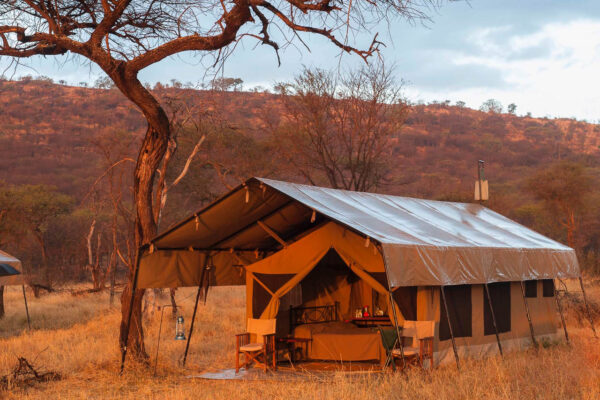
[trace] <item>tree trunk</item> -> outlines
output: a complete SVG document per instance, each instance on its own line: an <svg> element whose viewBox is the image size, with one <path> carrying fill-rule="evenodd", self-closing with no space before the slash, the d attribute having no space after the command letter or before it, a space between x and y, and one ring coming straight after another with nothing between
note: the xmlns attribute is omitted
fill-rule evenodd
<svg viewBox="0 0 600 400"><path fill-rule="evenodd" d="M1 319L5 316L4 299L4 286L0 286L0 319Z"/></svg>
<svg viewBox="0 0 600 400"><path fill-rule="evenodd" d="M170 129L168 117L160 105L152 95L139 81L136 76L128 76L126 71L107 71L124 94L138 106L144 115L148 123L148 128L139 152L134 174L134 202L136 210L135 235L135 245L139 248L150 241L156 234L157 229L153 211L153 188L156 172L165 154L170 135ZM147 359L143 338L142 317L142 301L144 294L144 289L136 290L133 303L133 307L128 340L127 335L129 309L135 269L139 267L137 259L131 267L129 279L122 296L122 317L119 340L121 349L124 349L126 340L128 352L137 359ZM141 255L137 254L138 260Z"/></svg>
<svg viewBox="0 0 600 400"><path fill-rule="evenodd" d="M133 310L129 330L129 337L127 347L129 355L139 360L147 360L148 356L145 350L142 322L142 316L141 307L144 294L144 290L136 290L133 305ZM121 306L122 318L120 326L120 337L119 339L121 348L123 351L127 330L127 320L131 296L131 284L132 278L125 287L121 297Z"/></svg>
<svg viewBox="0 0 600 400"><path fill-rule="evenodd" d="M40 245L42 258L42 262L44 270L44 280L45 280L44 284L48 287L52 287L52 283L50 278L50 274L47 253L45 243L42 232L37 229L34 235ZM34 291L34 297L39 297L39 292ZM39 275L38 278L39 280Z"/></svg>

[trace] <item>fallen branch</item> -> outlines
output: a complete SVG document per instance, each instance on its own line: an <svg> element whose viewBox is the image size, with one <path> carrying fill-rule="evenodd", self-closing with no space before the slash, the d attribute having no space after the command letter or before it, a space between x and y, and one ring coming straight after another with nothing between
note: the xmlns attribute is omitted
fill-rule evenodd
<svg viewBox="0 0 600 400"><path fill-rule="evenodd" d="M40 372L34 368L28 360L23 357L17 357L18 361L11 374L0 377L0 389L5 390L9 390L15 387L23 388L32 386L36 383L55 381L62 379L61 375L54 371Z"/></svg>

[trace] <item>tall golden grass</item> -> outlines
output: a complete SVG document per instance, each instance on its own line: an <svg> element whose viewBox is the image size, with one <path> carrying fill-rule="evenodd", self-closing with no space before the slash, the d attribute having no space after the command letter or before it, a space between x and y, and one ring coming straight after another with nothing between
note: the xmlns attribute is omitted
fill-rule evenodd
<svg viewBox="0 0 600 400"><path fill-rule="evenodd" d="M206 305L200 306L186 369L178 367L186 342L173 341L174 327L168 308L165 312L157 375L152 374L160 315L146 323L146 342L151 361L149 365L129 363L122 377L118 373L120 358L117 343L117 335L120 319L118 307L109 308L107 292L75 296L68 293L52 294L30 301L33 330L28 332L20 288L10 287L6 294L7 315L0 323L0 375L8 374L19 356L25 357L41 369L58 371L64 378L60 381L37 384L28 388L14 388L0 393L0 398L17 399L236 399L429 399L600 399L600 341L594 338L577 301L566 302L567 322L573 346L560 345L480 360L463 360L460 373L453 364L428 372L414 369L403 375L390 373L354 374L335 373L308 375L302 379L251 381L210 381L188 377L202 372L232 367L234 350L233 334L243 331L244 288L212 288ZM189 325L195 293L194 289L181 289L176 296ZM600 285L589 285L588 295L595 304L600 303Z"/></svg>

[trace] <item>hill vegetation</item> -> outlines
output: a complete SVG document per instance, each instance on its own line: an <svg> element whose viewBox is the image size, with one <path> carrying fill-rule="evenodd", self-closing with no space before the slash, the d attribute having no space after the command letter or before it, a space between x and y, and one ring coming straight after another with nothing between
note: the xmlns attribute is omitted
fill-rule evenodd
<svg viewBox="0 0 600 400"><path fill-rule="evenodd" d="M0 205L6 212L13 201L12 216L18 215L19 194L24 192L22 185L30 185L29 192L62 194L70 197L69 206L34 228L15 229L15 219L0 216L0 245L19 256L36 272L45 267L60 270L69 278L87 275L83 267L96 264L108 266L111 256L111 231L119 231L118 241L126 248L127 211L130 207L130 180L135 150L145 131L144 118L117 90L105 85L100 88L76 87L55 84L46 79L25 78L18 81L0 81ZM600 220L598 180L600 163L600 126L571 119L532 118L500 113L496 108L483 112L444 102L427 105L410 105L402 127L392 134L387 145L389 173L374 190L399 195L457 201L472 201L477 160L485 160L485 173L490 182L491 197L488 206L539 231L576 248L587 271L599 272ZM174 161L167 172L167 182L173 182L183 168L194 146L200 141L199 151L181 182L171 188L161 220L161 230L253 175L303 182L305 178L282 156L277 127L287 110L280 94L239 91L240 83L216 89L196 90L174 82L169 85L159 84L153 89L181 125ZM567 194L580 200L570 210L550 200ZM43 260L36 229L48 236L47 260ZM97 221L92 247L87 239L92 221ZM111 220L116 206L113 201L117 196L120 209L120 221ZM69 243L70 249L61 249L61 243ZM99 254L90 259L90 248ZM328 185L324 179L314 183ZM569 186L565 180L579 182Z"/></svg>

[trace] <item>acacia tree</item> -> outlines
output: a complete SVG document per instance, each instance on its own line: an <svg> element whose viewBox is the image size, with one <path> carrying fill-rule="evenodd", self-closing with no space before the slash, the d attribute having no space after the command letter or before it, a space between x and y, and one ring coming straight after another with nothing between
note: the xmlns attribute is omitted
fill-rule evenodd
<svg viewBox="0 0 600 400"><path fill-rule="evenodd" d="M527 188L538 200L542 201L547 213L565 230L567 244L571 247L579 250L579 229L588 203L593 181L581 164L567 161L555 164L549 168L540 170L527 181Z"/></svg>
<svg viewBox="0 0 600 400"><path fill-rule="evenodd" d="M327 39L343 51L356 54L365 59L376 52L380 43L375 36L367 48L362 50L347 44L347 39L355 33L367 31L383 19L396 17L417 18L424 17L422 6L436 6L439 0L360 0L356 1L328 0L233 0L227 1L169 0L152 1L134 0L12 0L0 2L0 55L20 60L29 57L74 54L98 66L114 83L119 90L140 109L147 122L147 131L140 146L134 174L135 236L137 246L147 244L156 233L157 227L153 202L155 177L166 152L171 134L168 116L159 102L139 80L138 74L145 68L175 54L190 51L214 55L217 61L223 60L243 38L270 46L277 52L281 45L300 38L301 33L318 35ZM135 356L146 357L143 341L141 314L142 290L135 292L132 304L132 326L128 326L126 321L130 310L129 302L131 283L123 290L120 344L123 350L129 330L129 348ZM270 35L275 30L275 38Z"/></svg>
<svg viewBox="0 0 600 400"><path fill-rule="evenodd" d="M306 69L291 82L279 84L276 88L281 92L286 111L274 130L280 145L280 151L295 168L313 185L326 181L331 187L349 190L365 191L376 188L386 180L391 164L389 148L392 137L398 133L404 121L408 108L401 95L402 82L395 81L393 69L385 68L382 62L337 76L332 72L319 69Z"/></svg>

